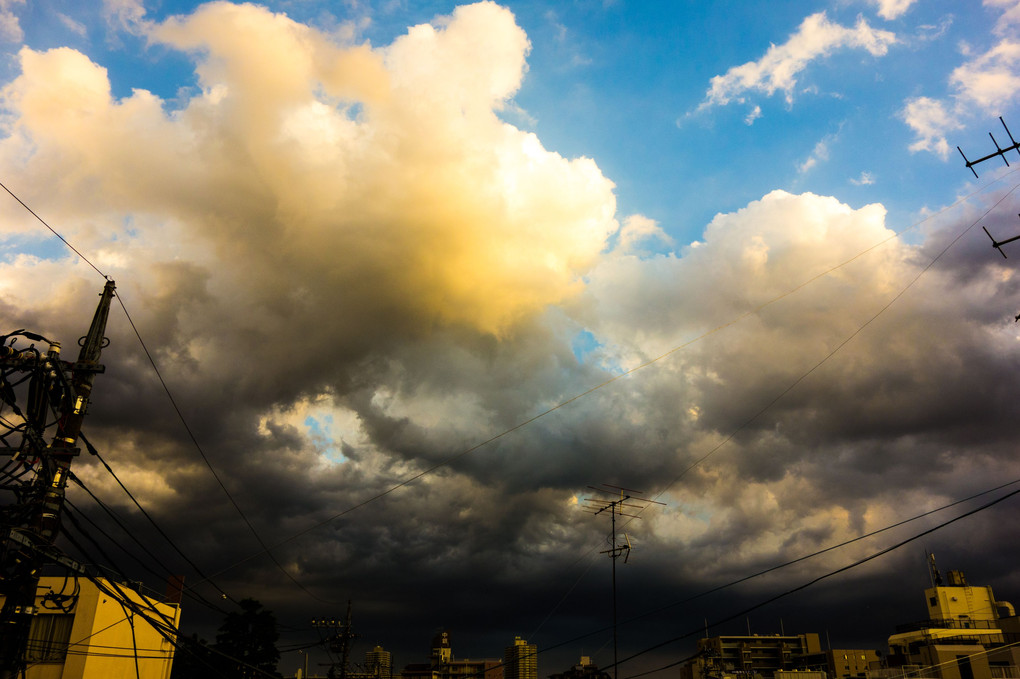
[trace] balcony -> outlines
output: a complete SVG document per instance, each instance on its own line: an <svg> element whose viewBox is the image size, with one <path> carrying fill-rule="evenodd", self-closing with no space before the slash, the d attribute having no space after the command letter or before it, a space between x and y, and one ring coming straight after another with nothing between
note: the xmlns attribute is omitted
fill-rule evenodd
<svg viewBox="0 0 1020 679"><path fill-rule="evenodd" d="M916 631L926 629L996 629L1000 626L997 621L981 620L930 619L899 625L896 626L896 633L902 633Z"/></svg>

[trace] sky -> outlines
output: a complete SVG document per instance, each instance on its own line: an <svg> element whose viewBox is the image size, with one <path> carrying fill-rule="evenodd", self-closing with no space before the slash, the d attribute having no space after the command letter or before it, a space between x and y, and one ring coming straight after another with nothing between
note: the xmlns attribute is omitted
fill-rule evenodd
<svg viewBox="0 0 1020 679"><path fill-rule="evenodd" d="M159 590L160 567L185 575L191 594L223 603L252 596L277 613L287 649L319 637L309 619L341 616L351 600L360 654L377 643L393 651L395 667L425 660L435 630L450 629L455 657L499 657L516 634L538 644L540 676L566 669L586 654L602 667L612 663L610 517L585 510L606 483L657 501L616 528L632 550L616 572L621 677L673 664L691 653L698 634L819 632L832 646L881 648L897 624L924 618L925 551L1008 601L1020 598L1015 498L963 516L1017 489L1020 358L1020 242L996 252L981 227L1002 241L1020 233L1020 153L967 168L956 146L974 160L1012 143L999 118L1020 135L1020 5L1014 0L836 0L832 2L441 2L284 0L266 3L0 1L0 182L38 217L5 193L0 201L0 328L36 331L69 347L86 331L106 276L118 285L103 362L83 432L197 571L148 524L98 460L83 454L73 471L158 558L150 573L124 555L124 568ZM181 631L212 638L221 613L186 598ZM126 550L150 562L79 488L70 500ZM876 531L881 533L717 591L711 590ZM834 572L929 530L917 539L851 570ZM287 650L279 668L292 673L304 660ZM817 584L759 607L776 596L824 576Z"/></svg>

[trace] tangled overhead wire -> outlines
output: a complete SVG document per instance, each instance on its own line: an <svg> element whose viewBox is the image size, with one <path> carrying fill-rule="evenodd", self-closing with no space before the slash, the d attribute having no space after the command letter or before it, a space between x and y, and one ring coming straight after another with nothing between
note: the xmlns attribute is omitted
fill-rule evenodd
<svg viewBox="0 0 1020 679"><path fill-rule="evenodd" d="M51 590L42 595L40 603L41 607L49 610L60 611L63 613L68 614L72 612L79 598L81 589L77 574L71 575L65 573L64 582L61 591ZM73 583L73 587L70 593L67 593L68 585Z"/></svg>
<svg viewBox="0 0 1020 679"><path fill-rule="evenodd" d="M39 461L47 445L44 439L46 431L57 423L56 410L69 389L64 368L59 363L59 345L38 334L22 329L0 336L0 454L10 455L0 467L0 491L13 492L14 502L0 509L4 514L24 512L38 468ZM24 338L34 343L22 349L16 346L18 338ZM34 342L45 342L50 348L44 353L35 347ZM5 524L13 517L4 516Z"/></svg>

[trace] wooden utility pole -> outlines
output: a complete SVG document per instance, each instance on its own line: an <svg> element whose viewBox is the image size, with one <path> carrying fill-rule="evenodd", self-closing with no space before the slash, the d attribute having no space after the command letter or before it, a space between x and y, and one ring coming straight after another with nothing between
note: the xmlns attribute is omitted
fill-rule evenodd
<svg viewBox="0 0 1020 679"><path fill-rule="evenodd" d="M34 478L16 490L16 503L2 508L0 532L0 592L6 597L0 613L0 679L17 679L25 670L28 638L33 618L40 566L49 561L65 561L52 548L60 528L65 492L72 460L80 453L77 444L96 374L105 370L99 363L101 352L108 342L104 335L115 284L108 279L88 333L78 341L82 348L75 363L60 361L60 344L21 330L4 337L0 351L0 366L4 371L0 386L0 399L23 421L22 442L18 448L0 448L0 454L11 454L13 462L36 471ZM6 375L13 372L30 372L26 410L21 409ZM44 356L32 347L18 351L5 340L18 335L36 341L47 341L49 346ZM51 409L56 417L56 432L49 444L44 443L47 416Z"/></svg>

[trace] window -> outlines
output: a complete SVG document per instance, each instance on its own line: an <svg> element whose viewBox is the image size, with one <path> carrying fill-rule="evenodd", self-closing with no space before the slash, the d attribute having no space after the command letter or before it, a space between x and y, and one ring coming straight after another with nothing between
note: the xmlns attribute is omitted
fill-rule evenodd
<svg viewBox="0 0 1020 679"><path fill-rule="evenodd" d="M974 679L974 673L969 656L960 655L956 656L961 679Z"/></svg>
<svg viewBox="0 0 1020 679"><path fill-rule="evenodd" d="M45 614L34 617L30 628L26 660L31 663L60 663L64 661L68 649L74 616L61 614Z"/></svg>

